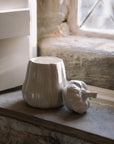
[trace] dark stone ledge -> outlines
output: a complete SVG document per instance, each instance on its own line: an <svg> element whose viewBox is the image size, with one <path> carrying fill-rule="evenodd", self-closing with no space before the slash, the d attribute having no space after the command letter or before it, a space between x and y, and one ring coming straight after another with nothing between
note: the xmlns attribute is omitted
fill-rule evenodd
<svg viewBox="0 0 114 144"><path fill-rule="evenodd" d="M93 103L92 104L90 110L89 108L86 114L80 115L76 113L69 112L65 107L61 107L57 109L38 109L30 107L25 103L22 97L22 93L21 90L6 92L0 94L0 115L3 116L9 117L13 119L17 119L18 121L22 121L26 123L31 124L37 127L37 128L41 127L52 132L56 132L61 134L61 138L63 134L73 139L75 138L84 141L86 141L97 144L113 144L114 140L114 116L113 118L114 107L109 106L105 106ZM63 142L59 144L64 144L65 142L61 141ZM37 133L33 135L38 135ZM39 135L42 135L43 137L43 133ZM8 121L5 123L9 123ZM82 142L78 143L81 144L81 143ZM76 143L71 143L74 144Z"/></svg>

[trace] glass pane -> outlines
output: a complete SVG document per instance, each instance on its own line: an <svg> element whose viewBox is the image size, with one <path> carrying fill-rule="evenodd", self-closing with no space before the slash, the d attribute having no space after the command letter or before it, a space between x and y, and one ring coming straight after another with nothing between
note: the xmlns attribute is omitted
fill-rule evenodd
<svg viewBox="0 0 114 144"><path fill-rule="evenodd" d="M113 33L114 35L114 1L112 0L107 0L109 1L103 0L92 0L88 1L88 4L87 1L88 0L79 0L81 1L79 4L79 20L78 18L79 22L78 23L81 29L87 30L91 30L100 32L109 33ZM86 4L82 3L83 2L87 3Z"/></svg>
<svg viewBox="0 0 114 144"><path fill-rule="evenodd" d="M87 1L88 0L78 0L78 24L81 25L81 24L89 12L93 5L95 1L93 0L89 0L89 4Z"/></svg>

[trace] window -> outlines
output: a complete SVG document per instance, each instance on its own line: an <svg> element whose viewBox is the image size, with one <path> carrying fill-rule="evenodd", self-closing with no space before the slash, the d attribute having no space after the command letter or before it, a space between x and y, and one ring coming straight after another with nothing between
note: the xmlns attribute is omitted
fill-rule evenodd
<svg viewBox="0 0 114 144"><path fill-rule="evenodd" d="M114 39L114 0L71 0L70 3L69 14L68 21L70 28L71 31L73 35L84 36L90 37L94 37L110 39Z"/></svg>
<svg viewBox="0 0 114 144"><path fill-rule="evenodd" d="M89 1L85 0L78 0L78 24L79 28L83 30L97 32L101 33L114 34L114 0L87 0Z"/></svg>

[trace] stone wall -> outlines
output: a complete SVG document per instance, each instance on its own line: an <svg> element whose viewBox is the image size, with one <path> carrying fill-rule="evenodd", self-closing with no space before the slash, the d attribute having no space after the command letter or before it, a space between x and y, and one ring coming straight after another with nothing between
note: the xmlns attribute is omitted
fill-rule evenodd
<svg viewBox="0 0 114 144"><path fill-rule="evenodd" d="M64 135L64 134L52 131L40 126L35 126L31 124L23 122L13 119L6 117L0 116L0 144L90 144L90 143L83 140L81 140L75 137Z"/></svg>
<svg viewBox="0 0 114 144"><path fill-rule="evenodd" d="M37 12L38 30L38 38L44 37L45 36L50 35L55 32L58 26L59 25L67 19L68 13L69 0L37 0L38 14Z"/></svg>
<svg viewBox="0 0 114 144"><path fill-rule="evenodd" d="M77 1L75 0L38 0L38 36L39 40L38 44L39 48L38 51L38 55L43 56L55 56L59 57L63 59L66 67L67 78L70 80L71 79L77 79L85 81L88 84L96 86L110 89L114 89L114 78L113 80L114 74L114 45L113 41L108 40L104 39L89 38L85 38L82 33L81 34L77 28L76 23L77 23L76 18L77 8L76 10ZM81 35L80 40L78 39L77 38L76 34L77 34ZM75 34L75 36L71 36L74 38L71 38L70 34ZM45 40L43 40L44 37L49 37ZM94 36L93 32L90 36ZM62 36L64 38L59 38Z"/></svg>

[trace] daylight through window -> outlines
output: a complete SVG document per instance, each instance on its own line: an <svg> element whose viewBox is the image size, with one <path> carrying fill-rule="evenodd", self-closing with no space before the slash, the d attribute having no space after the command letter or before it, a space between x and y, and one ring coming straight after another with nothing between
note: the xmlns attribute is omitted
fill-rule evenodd
<svg viewBox="0 0 114 144"><path fill-rule="evenodd" d="M114 0L87 0L89 1L85 0L78 0L78 25L80 29L87 31L97 32L110 34L114 34Z"/></svg>

